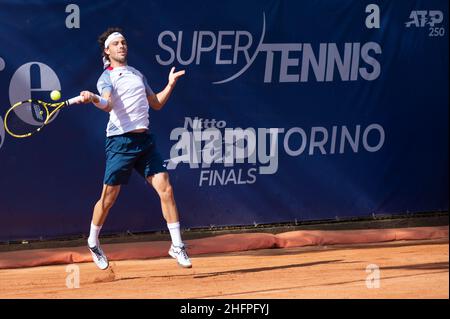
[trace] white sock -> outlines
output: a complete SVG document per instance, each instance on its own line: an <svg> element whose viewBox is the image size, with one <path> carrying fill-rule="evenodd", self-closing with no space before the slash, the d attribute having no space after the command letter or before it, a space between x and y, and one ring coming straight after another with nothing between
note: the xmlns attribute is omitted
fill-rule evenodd
<svg viewBox="0 0 450 319"><path fill-rule="evenodd" d="M91 221L90 234L88 239L88 243L90 247L92 247L99 246L99 242L98 237L102 226L98 226L94 225Z"/></svg>
<svg viewBox="0 0 450 319"><path fill-rule="evenodd" d="M180 223L178 222L174 223L168 223L167 226L169 230L172 241L172 244L177 247L179 247L183 246L183 243L181 237L180 227Z"/></svg>

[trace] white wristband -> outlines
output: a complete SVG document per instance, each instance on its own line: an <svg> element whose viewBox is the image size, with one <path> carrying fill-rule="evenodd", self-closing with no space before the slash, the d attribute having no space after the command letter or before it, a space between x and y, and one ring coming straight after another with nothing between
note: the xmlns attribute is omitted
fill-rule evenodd
<svg viewBox="0 0 450 319"><path fill-rule="evenodd" d="M108 107L108 100L107 100L104 98L100 96L96 95L96 96L99 100L99 102L93 102L93 104L97 107L101 109L104 109Z"/></svg>

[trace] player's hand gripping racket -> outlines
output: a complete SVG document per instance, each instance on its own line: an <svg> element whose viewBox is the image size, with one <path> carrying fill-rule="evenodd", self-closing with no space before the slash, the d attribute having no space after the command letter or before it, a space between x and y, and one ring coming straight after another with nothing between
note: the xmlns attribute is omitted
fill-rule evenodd
<svg viewBox="0 0 450 319"><path fill-rule="evenodd" d="M48 103L40 100L30 99L17 103L10 107L7 111L4 118L4 126L6 131L12 136L18 138L23 138L28 137L39 131L50 122L61 108L81 102L82 100L81 96L78 96L65 101L56 103Z"/></svg>

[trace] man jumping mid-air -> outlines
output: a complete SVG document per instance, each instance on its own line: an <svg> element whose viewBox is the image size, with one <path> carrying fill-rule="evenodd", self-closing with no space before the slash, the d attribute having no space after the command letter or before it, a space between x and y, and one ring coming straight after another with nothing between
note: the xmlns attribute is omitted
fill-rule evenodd
<svg viewBox="0 0 450 319"><path fill-rule="evenodd" d="M176 259L180 266L188 268L192 266L181 238L179 216L168 174L161 157L157 151L153 136L149 131L149 106L156 110L160 110L166 103L177 81L186 72L182 71L174 72L174 66L170 72L167 86L160 92L155 94L149 86L145 77L136 69L127 65L127 43L120 29L110 28L98 38L102 49L105 69L97 82L97 86L100 96L86 90L80 93L83 103L92 103L100 109L109 113L109 120L106 131L106 164L103 189L100 198L94 208L88 244L93 260L100 269L108 269L108 260L100 246L98 237L109 211L117 198L120 191L121 185L127 184L133 168L152 185L160 197L162 212L167 224L172 240L172 244L169 250L169 255Z"/></svg>

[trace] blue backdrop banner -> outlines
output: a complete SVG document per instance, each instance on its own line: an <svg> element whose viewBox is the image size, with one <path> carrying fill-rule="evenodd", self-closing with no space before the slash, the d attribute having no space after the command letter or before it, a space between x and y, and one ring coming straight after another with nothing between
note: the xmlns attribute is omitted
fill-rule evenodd
<svg viewBox="0 0 450 319"><path fill-rule="evenodd" d="M448 1L347 0L297 1L268 0L211 2L195 1L38 1L0 0L0 7L0 182L0 240L14 240L88 234L93 208L101 193L105 161L105 130L109 115L91 105L76 105L61 111L53 123L28 139L14 139L4 131L3 118L10 104L32 97L48 100L50 91L60 89L64 100L77 95L83 90L96 91L96 83L103 70L97 37L110 26L123 27L129 46L128 64L143 72L155 93L166 87L170 67L186 71L163 110L150 112L150 129L156 136L156 142L168 168L183 228L297 221L448 210L448 110L449 94ZM104 232L166 230L157 193L135 172L128 185L124 187L105 224Z"/></svg>

